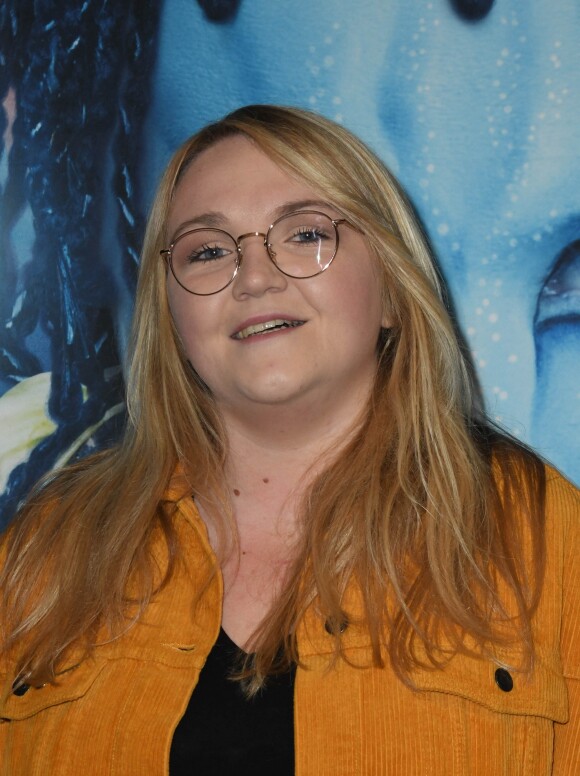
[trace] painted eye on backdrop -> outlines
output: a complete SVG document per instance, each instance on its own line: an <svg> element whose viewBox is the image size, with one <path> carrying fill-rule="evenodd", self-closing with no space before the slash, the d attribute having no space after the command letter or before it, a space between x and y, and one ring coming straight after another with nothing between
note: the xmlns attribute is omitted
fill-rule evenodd
<svg viewBox="0 0 580 776"><path fill-rule="evenodd" d="M538 299L534 323L536 335L548 326L560 323L578 323L580 319L580 239L571 242L560 252L544 284Z"/></svg>

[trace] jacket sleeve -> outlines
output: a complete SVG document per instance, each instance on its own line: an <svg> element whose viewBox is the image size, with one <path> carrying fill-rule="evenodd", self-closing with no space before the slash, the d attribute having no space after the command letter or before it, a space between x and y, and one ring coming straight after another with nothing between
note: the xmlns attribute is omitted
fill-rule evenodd
<svg viewBox="0 0 580 776"><path fill-rule="evenodd" d="M547 494L547 515L549 520L554 516L563 532L562 551L563 555L561 645L562 666L568 690L569 712L569 721L565 724L555 724L554 774L577 774L580 766L580 492L556 474L548 473Z"/></svg>

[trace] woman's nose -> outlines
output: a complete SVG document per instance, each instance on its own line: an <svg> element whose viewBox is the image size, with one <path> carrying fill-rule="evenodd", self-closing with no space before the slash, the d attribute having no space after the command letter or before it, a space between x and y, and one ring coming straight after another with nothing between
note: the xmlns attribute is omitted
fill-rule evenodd
<svg viewBox="0 0 580 776"><path fill-rule="evenodd" d="M271 259L265 244L265 235L260 233L249 233L238 238L238 244L240 248L240 263L238 272L233 285L234 296L253 295L260 295L270 290L274 291L283 290L287 285L287 277L279 270Z"/></svg>

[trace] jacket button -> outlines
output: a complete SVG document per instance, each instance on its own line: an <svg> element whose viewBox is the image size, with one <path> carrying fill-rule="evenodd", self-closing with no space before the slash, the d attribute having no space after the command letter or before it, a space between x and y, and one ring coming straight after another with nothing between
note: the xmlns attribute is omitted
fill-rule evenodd
<svg viewBox="0 0 580 776"><path fill-rule="evenodd" d="M344 633L348 626L348 620L345 618L337 623L330 618L325 621L324 627L325 631L331 636Z"/></svg>
<svg viewBox="0 0 580 776"><path fill-rule="evenodd" d="M14 695L20 697L26 694L30 688L30 686L24 683L20 683L17 678L13 683L12 687L12 691Z"/></svg>
<svg viewBox="0 0 580 776"><path fill-rule="evenodd" d="M502 691L506 692L510 692L513 688L513 679L510 673L506 669L502 668L498 668L495 672L495 681L497 685Z"/></svg>

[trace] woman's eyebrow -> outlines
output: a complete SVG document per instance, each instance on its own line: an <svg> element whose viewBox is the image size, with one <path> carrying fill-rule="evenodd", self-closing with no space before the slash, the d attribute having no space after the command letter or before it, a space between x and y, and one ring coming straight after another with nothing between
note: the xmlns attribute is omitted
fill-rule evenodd
<svg viewBox="0 0 580 776"><path fill-rule="evenodd" d="M337 210L336 206L325 200L313 199L305 199L301 200L290 201L281 205L274 209L273 214L274 220L288 214L298 210L312 209Z"/></svg>
<svg viewBox="0 0 580 776"><path fill-rule="evenodd" d="M174 235L178 234L186 228L195 228L201 226L213 227L218 228L222 228L227 221L225 214L218 211L208 211L208 212L195 216L192 218L180 223L174 230Z"/></svg>
<svg viewBox="0 0 580 776"><path fill-rule="evenodd" d="M198 215L179 224L173 232L173 240L178 235L185 230L199 227L220 228L224 228L228 221L227 217L223 212L217 211L209 211ZM308 209L312 209L337 210L336 206L325 200L311 199L303 199L289 201L274 208L270 217L272 222L283 216L296 211Z"/></svg>

